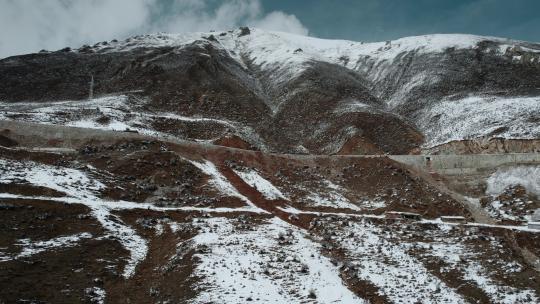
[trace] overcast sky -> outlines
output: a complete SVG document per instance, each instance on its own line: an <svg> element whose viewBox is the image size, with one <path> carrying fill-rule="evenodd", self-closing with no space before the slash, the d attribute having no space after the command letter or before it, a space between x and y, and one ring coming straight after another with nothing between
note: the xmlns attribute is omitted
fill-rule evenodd
<svg viewBox="0 0 540 304"><path fill-rule="evenodd" d="M243 25L248 25L265 29L289 32L325 38L336 38L363 41L379 41L414 35L437 33L466 33L505 37L540 42L540 0L293 0L85 0L0 0L0 58L12 55L39 51L41 49L55 50L68 46L77 47L83 44L113 39L122 39L131 35L161 31L178 32L224 30Z"/></svg>

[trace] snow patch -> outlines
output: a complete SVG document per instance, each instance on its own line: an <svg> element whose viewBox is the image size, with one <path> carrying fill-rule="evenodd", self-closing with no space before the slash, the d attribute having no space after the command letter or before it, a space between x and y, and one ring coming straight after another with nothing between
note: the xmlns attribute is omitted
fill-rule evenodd
<svg viewBox="0 0 540 304"><path fill-rule="evenodd" d="M187 160L204 173L210 177L209 183L218 191L225 196L236 197L240 199L250 206L257 208L248 198L238 192L236 188L228 181L226 177L221 174L216 166L211 162L207 160L200 162L194 161L187 159Z"/></svg>
<svg viewBox="0 0 540 304"><path fill-rule="evenodd" d="M124 269L123 276L126 278L130 278L135 273L135 269L138 264L145 259L148 249L147 241L138 235L136 231L127 225L117 216L110 213L110 209L102 205L90 206L92 209L92 214L106 230L108 230L112 237L118 240L122 245L126 249L130 252L130 257Z"/></svg>
<svg viewBox="0 0 540 304"><path fill-rule="evenodd" d="M240 170L232 169L236 174L242 178L242 180L258 191L266 198L270 200L274 200L281 199L285 200L287 199L280 190L275 187L271 182L265 179L256 171L251 169L246 169Z"/></svg>
<svg viewBox="0 0 540 304"><path fill-rule="evenodd" d="M483 274L482 266L476 263L469 263L465 270L464 279L472 281L488 295L494 303L508 304L521 303L536 303L538 299L533 290L528 290L526 289L520 290L511 287L498 285L491 279Z"/></svg>
<svg viewBox="0 0 540 304"><path fill-rule="evenodd" d="M61 198L50 198L53 200L71 203L76 203L85 205L91 209L91 213L108 232L111 236L119 241L130 253L130 257L124 270L124 277L129 278L134 274L136 265L145 258L148 249L147 242L137 234L135 230L124 224L118 216L111 214L111 209L114 208L114 203L101 200L97 195L98 191L106 188L101 182L89 178L84 172L69 168L56 167L28 161L22 161L18 162L9 160L0 159L0 183L7 184L24 181L37 186L42 186L66 193L69 197ZM17 195L2 194L2 197L22 197Z"/></svg>
<svg viewBox="0 0 540 304"><path fill-rule="evenodd" d="M359 211L362 209L357 206L353 204L342 194L345 190L341 186L337 185L332 182L328 180L322 180L323 185L318 192L309 192L305 199L311 202L309 206L318 207L327 207L345 209L350 209L355 211Z"/></svg>
<svg viewBox="0 0 540 304"><path fill-rule="evenodd" d="M487 179L487 187L486 194L496 196L504 192L504 190L511 186L521 185L530 193L540 196L540 166L516 166L518 167L505 168L499 169Z"/></svg>
<svg viewBox="0 0 540 304"><path fill-rule="evenodd" d="M104 304L105 302L106 295L106 291L103 289L99 287L93 287L91 288L86 288L85 291L86 294L89 298L92 303L99 304Z"/></svg>
<svg viewBox="0 0 540 304"><path fill-rule="evenodd" d="M5 261L12 260L29 257L40 253L58 248L67 248L76 246L81 240L90 238L93 236L89 233L81 233L73 235L59 237L44 241L33 241L27 238L25 239L20 239L15 245L19 247L23 247L20 253L14 256L9 256L3 253L0 257L0 261Z"/></svg>
<svg viewBox="0 0 540 304"><path fill-rule="evenodd" d="M431 147L456 140L472 139L492 137L500 137L510 139L528 139L540 137L540 124L536 123L535 115L540 112L540 97L517 97L471 96L463 99L455 100L447 99L437 103L422 111L416 124L426 136L425 147Z"/></svg>
<svg viewBox="0 0 540 304"><path fill-rule="evenodd" d="M438 278L434 276L415 258L407 253L403 247L386 239L382 230L373 224L362 221L360 224L351 222L343 232L348 234L353 233L355 237L340 237L338 241L341 247L348 251L354 264L358 266L358 276L363 280L369 281L379 288L381 293L385 294L394 303L414 303L418 301L424 301L436 303L467 303L462 297Z"/></svg>
<svg viewBox="0 0 540 304"><path fill-rule="evenodd" d="M464 244L462 238L449 237L447 232L443 233L448 236L445 240L431 243L417 243L416 246L422 246L426 251L425 255L436 257L443 261L449 265L442 268L442 272L453 271L462 271L464 279L473 283L485 292L490 298L493 303L500 303L504 304L517 303L537 303L537 298L533 290L516 288L508 286L503 286L497 283L480 263L481 257L478 252L475 252L472 247ZM518 271L522 267L514 262L507 264L503 261L499 261L504 263L503 267L507 273ZM492 243L493 247L497 247L496 243Z"/></svg>
<svg viewBox="0 0 540 304"><path fill-rule="evenodd" d="M71 197L90 198L94 197L96 192L105 188L101 182L88 178L85 173L74 169L50 166L41 164L34 162L23 162L0 159L0 183L7 184L17 182L26 182L35 185L53 189L57 191L62 192Z"/></svg>
<svg viewBox="0 0 540 304"><path fill-rule="evenodd" d="M202 228L202 232L193 238L195 245L208 249L203 253L197 254L200 262L195 271L195 275L203 278L200 295L192 302L199 303L217 302L228 303L238 303L248 301L259 303L288 303L309 302L308 294L311 290L315 291L318 303L366 303L350 291L343 283L335 266L326 258L319 253L320 245L308 239L303 231L278 219L274 218L252 230L243 230L235 229L230 219L224 218L208 218L194 223Z"/></svg>

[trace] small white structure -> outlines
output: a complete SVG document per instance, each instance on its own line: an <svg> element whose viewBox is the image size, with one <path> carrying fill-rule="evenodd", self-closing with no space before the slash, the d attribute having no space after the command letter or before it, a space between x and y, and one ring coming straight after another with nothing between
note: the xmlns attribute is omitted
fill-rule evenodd
<svg viewBox="0 0 540 304"><path fill-rule="evenodd" d="M463 224L467 223L467 221L465 217L461 216L441 216L440 218L442 222L453 223L458 223Z"/></svg>
<svg viewBox="0 0 540 304"><path fill-rule="evenodd" d="M420 214L408 212L386 211L388 212L385 212L385 218L391 220L407 220L418 221L422 220L422 216Z"/></svg>
<svg viewBox="0 0 540 304"><path fill-rule="evenodd" d="M531 216L530 220L528 223L528 228L531 229L535 229L540 230L540 209L537 209Z"/></svg>
<svg viewBox="0 0 540 304"><path fill-rule="evenodd" d="M533 229L540 230L540 221L536 222L531 221L529 222L528 223L528 227L529 229Z"/></svg>

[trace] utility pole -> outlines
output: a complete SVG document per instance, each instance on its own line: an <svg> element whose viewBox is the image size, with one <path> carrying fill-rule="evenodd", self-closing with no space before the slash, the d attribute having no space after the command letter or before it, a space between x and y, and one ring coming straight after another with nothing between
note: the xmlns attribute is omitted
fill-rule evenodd
<svg viewBox="0 0 540 304"><path fill-rule="evenodd" d="M94 81L93 75L91 73L91 79L89 85L89 100L92 100L93 98Z"/></svg>

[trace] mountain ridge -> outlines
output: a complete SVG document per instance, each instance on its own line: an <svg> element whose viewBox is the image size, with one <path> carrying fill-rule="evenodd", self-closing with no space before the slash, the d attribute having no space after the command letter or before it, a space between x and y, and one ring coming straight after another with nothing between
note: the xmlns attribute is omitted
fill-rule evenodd
<svg viewBox="0 0 540 304"><path fill-rule="evenodd" d="M231 31L177 36L151 35L56 51L0 59L0 287L0 302L185 303L539 303L540 294L539 165L540 152L540 66L536 45L466 36L426 36L368 45L322 40L244 28Z"/></svg>
<svg viewBox="0 0 540 304"><path fill-rule="evenodd" d="M371 43L321 39L256 29L243 28L231 31L187 34L158 34L135 36L122 41L101 42L91 46L0 59L0 99L8 103L47 100L74 100L86 98L90 73L95 78L94 95L99 96L132 92L147 103L147 109L186 116L228 120L254 131L247 137L234 129L213 141L225 143L230 136L238 138L254 148L278 152L328 154L340 153L346 145L356 153L414 153L421 147L429 148L452 141L496 136L511 139L540 139L540 127L536 126L540 80L540 45L531 43L500 38L458 34L443 34L409 37L391 41ZM495 118L470 127L447 129L467 115L457 112L473 99L478 105L470 114L470 121L477 120L489 113ZM499 118L499 108L520 105L509 115ZM170 133L161 121L159 131ZM190 138L205 140L207 136L195 136ZM444 113L440 109L452 109Z"/></svg>

